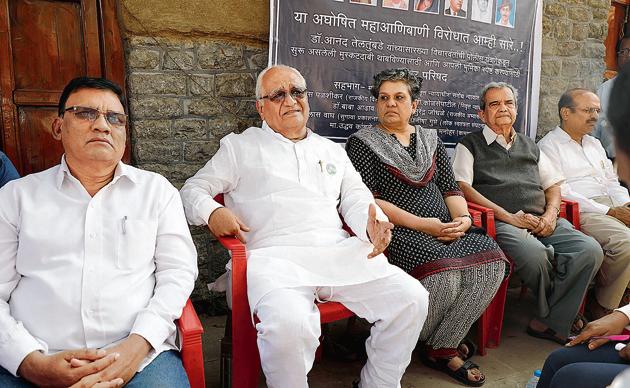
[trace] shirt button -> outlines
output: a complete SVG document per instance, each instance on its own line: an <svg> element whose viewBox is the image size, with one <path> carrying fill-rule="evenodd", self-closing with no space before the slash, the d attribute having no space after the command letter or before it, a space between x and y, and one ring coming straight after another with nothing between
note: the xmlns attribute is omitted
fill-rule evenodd
<svg viewBox="0 0 630 388"><path fill-rule="evenodd" d="M89 237L93 239L94 238L96 237L96 234L93 232L89 234Z"/></svg>

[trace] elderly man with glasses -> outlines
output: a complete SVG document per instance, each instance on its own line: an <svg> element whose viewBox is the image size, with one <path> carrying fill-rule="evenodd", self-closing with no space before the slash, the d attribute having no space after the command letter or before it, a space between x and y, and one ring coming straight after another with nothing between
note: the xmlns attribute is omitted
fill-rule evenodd
<svg viewBox="0 0 630 388"><path fill-rule="evenodd" d="M309 109L305 80L296 69L281 65L268 68L259 74L256 87L257 109L263 121L262 127L251 127L240 134L230 134L222 139L219 150L200 171L186 182L181 192L189 222L196 225L206 225L215 236L235 236L246 243L248 252L247 280L249 305L260 321L256 326L262 367L269 387L307 388L307 374L312 367L320 333L319 313L314 300L341 302L350 310L374 324L366 344L368 360L361 373L361 386L366 387L397 387L410 360L428 310L428 294L418 282L398 268L390 264L382 253L390 242L392 228L342 148L307 128ZM340 214L357 236L352 238L343 230ZM219 193L225 193L225 208L212 199Z"/></svg>
<svg viewBox="0 0 630 388"><path fill-rule="evenodd" d="M580 215L581 231L597 240L604 250L604 260L597 277L597 282L594 292L595 298L589 298L589 308L592 318L601 318L619 306L623 296L630 283L630 207L630 196L627 189L620 184L611 162L600 142L589 134L597 122L600 111L600 102L596 94L587 89L575 88L567 91L562 95L558 103L560 125L548 133L538 144L541 150L563 174L566 179L561 187L562 196L580 203Z"/></svg>
<svg viewBox="0 0 630 388"><path fill-rule="evenodd" d="M8 183L0 191L0 387L62 386L117 387L128 383L132 386L189 386L178 350L174 320L179 317L192 290L197 272L195 248L187 225L178 191L162 176L126 165L120 161L125 149L127 117L124 112L125 99L121 88L106 79L82 77L70 81L61 94L57 116L52 125L52 136L63 144L64 154L59 165Z"/></svg>

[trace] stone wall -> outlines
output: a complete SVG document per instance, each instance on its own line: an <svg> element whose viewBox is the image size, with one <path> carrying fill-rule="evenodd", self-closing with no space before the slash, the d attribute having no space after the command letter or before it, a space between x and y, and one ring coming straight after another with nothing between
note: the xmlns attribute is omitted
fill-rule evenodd
<svg viewBox="0 0 630 388"><path fill-rule="evenodd" d="M141 168L161 173L179 188L183 182L205 164L216 151L223 136L231 132L238 132L252 125L259 125L259 117L254 107L255 81L256 74L267 65L266 48L240 43L199 39L180 39L131 36L126 41L128 80L128 89L130 104L133 163ZM205 228L191 228L198 252L199 276L192 298L204 309L220 313L224 298L210 298L205 284L220 275L227 260L227 255L208 234Z"/></svg>
<svg viewBox="0 0 630 388"><path fill-rule="evenodd" d="M610 0L544 0L543 34L541 80L540 106L537 136L541 137L559 123L557 104L560 95L570 87L584 87L596 90L603 80L605 48L603 43L607 33L607 18Z"/></svg>
<svg viewBox="0 0 630 388"><path fill-rule="evenodd" d="M125 36L133 152L133 161L137 166L163 174L178 188L216 152L220 138L229 132L241 130L259 121L254 105L255 76L267 63L267 45L269 0L235 0L228 2L221 0L121 0L121 22ZM601 81L604 65L604 41L609 0L544 0L541 108L538 129L539 137L557 124L556 104L561 93L569 87L578 86L597 87ZM221 313L224 307L223 297L210 295L204 284L222 274L227 255L203 228L191 228L199 254L200 275L193 296L196 306L212 313Z"/></svg>

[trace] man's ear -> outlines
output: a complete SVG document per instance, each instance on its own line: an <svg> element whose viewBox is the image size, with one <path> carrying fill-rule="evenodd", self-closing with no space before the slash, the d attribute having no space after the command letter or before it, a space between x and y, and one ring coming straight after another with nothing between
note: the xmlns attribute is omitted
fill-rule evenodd
<svg viewBox="0 0 630 388"><path fill-rule="evenodd" d="M265 120L264 117L262 107L263 104L260 100L256 100L256 109L258 112L260 116L263 121Z"/></svg>
<svg viewBox="0 0 630 388"><path fill-rule="evenodd" d="M51 128L51 132L54 139L59 141L61 140L61 136L62 128L61 128L63 120L61 117L56 117L52 123Z"/></svg>
<svg viewBox="0 0 630 388"><path fill-rule="evenodd" d="M560 115L563 121L566 121L570 112L570 108L568 107L562 107L560 110Z"/></svg>

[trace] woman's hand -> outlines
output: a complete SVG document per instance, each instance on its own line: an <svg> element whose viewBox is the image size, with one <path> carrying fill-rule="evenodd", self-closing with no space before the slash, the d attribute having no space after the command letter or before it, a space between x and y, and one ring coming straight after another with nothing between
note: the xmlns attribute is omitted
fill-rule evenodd
<svg viewBox="0 0 630 388"><path fill-rule="evenodd" d="M588 347L591 351L609 341L606 339L595 339L591 340L591 337L597 336L616 335L621 333L625 327L630 321L626 315L619 311L613 311L613 312L597 320L591 322L587 324L580 334L570 341L566 346L574 346L578 344L588 342Z"/></svg>
<svg viewBox="0 0 630 388"><path fill-rule="evenodd" d="M461 224L457 231L460 231L467 232L470 228L472 225L472 220L470 217L466 216L460 216L453 219L453 222L461 222Z"/></svg>
<svg viewBox="0 0 630 388"><path fill-rule="evenodd" d="M463 236L470 225L461 220L444 223L437 218L419 218L416 230L429 234L437 238L438 240L446 242L453 241Z"/></svg>

